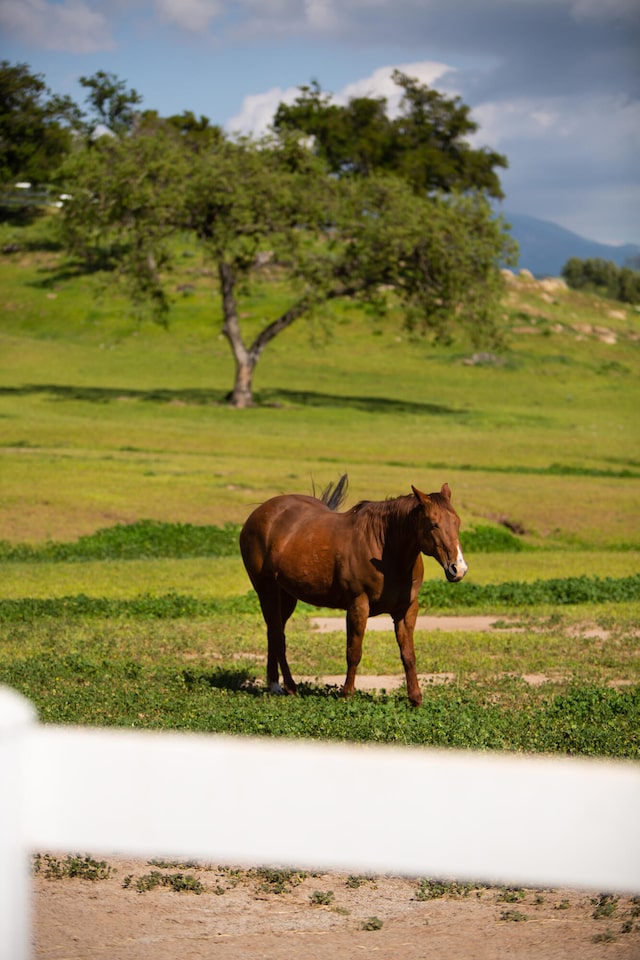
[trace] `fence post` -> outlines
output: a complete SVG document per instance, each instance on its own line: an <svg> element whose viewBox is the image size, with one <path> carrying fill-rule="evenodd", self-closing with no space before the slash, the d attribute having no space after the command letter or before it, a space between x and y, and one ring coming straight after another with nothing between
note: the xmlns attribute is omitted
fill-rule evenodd
<svg viewBox="0 0 640 960"><path fill-rule="evenodd" d="M0 782L0 955L15 960L28 960L31 952L29 852L27 848L27 826L24 821L26 809L24 764L27 758L26 739L37 723L36 711L24 697L7 688L0 688L0 769L2 778Z"/></svg>

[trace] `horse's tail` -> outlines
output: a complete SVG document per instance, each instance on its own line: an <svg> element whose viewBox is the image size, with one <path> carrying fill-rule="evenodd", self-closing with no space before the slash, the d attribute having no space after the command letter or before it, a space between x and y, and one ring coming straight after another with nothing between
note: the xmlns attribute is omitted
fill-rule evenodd
<svg viewBox="0 0 640 960"><path fill-rule="evenodd" d="M348 487L348 476L345 472L335 483L329 483L322 492L319 499L333 511L338 510L346 498Z"/></svg>

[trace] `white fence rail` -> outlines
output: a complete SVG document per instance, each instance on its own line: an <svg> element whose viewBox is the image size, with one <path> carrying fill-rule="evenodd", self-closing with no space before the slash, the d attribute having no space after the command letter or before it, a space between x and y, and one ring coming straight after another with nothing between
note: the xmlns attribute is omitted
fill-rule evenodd
<svg viewBox="0 0 640 960"><path fill-rule="evenodd" d="M638 764L388 747L334 745L187 734L114 731L39 725L31 705L12 691L0 689L0 956L9 960L29 958L28 854L40 850L202 858L234 864L267 864L464 879L541 886L572 886L615 892L640 892L640 768Z"/></svg>

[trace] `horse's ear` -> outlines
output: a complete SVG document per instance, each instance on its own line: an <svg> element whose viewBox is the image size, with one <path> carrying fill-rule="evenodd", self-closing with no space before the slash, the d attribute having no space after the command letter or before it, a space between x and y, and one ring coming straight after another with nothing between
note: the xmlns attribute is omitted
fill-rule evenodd
<svg viewBox="0 0 640 960"><path fill-rule="evenodd" d="M447 500L451 500L451 491L449 485L445 482L441 488L441 493Z"/></svg>
<svg viewBox="0 0 640 960"><path fill-rule="evenodd" d="M426 506L432 502L429 496L423 493L414 486L412 484L412 490L415 496L419 501L421 503Z"/></svg>

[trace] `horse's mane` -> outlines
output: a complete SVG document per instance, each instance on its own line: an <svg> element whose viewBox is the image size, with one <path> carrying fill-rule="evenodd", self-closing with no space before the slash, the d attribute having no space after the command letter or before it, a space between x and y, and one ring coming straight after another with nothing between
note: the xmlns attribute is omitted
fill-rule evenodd
<svg viewBox="0 0 640 960"><path fill-rule="evenodd" d="M356 516L364 531L369 531L380 543L385 541L390 521L402 521L409 517L417 504L415 497L410 494L381 501L361 501L354 506L350 512L352 515Z"/></svg>

